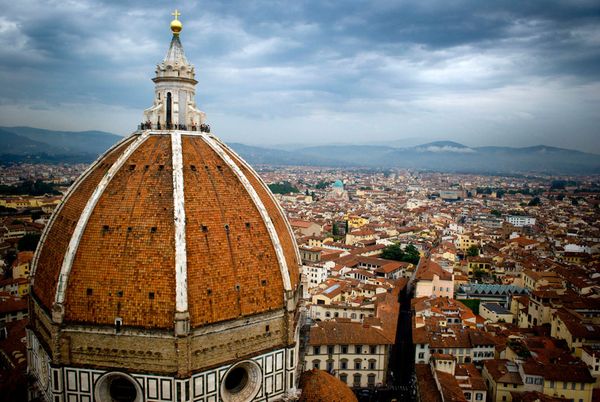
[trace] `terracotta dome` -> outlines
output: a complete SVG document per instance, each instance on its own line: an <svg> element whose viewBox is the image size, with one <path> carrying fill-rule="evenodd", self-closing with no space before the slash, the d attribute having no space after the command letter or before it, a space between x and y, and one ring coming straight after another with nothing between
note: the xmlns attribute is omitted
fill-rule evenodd
<svg viewBox="0 0 600 402"><path fill-rule="evenodd" d="M299 402L357 402L357 398L349 387L345 383L333 376L321 370L315 369L302 373L300 378L299 387L302 393Z"/></svg>
<svg viewBox="0 0 600 402"><path fill-rule="evenodd" d="M48 226L36 256L32 293L47 310L61 308L64 322L112 325L116 317L121 317L123 326L155 328L172 328L178 302L187 303L191 328L284 307L284 294L297 288L299 276L295 241L279 206L257 174L234 152L210 134L182 132L176 141L170 133L147 132L132 135L108 151L74 184Z"/></svg>
<svg viewBox="0 0 600 402"><path fill-rule="evenodd" d="M174 32L167 54L154 70L154 99L137 130L105 153L74 183L46 226L32 262L31 299L27 332L28 370L33 380L29 390L31 398L47 401L72 399L103 402L120 401L268 401L295 398L299 357L300 310L299 253L289 224L272 193L252 168L212 133L204 112L196 106L195 69L185 56L178 32Z"/></svg>

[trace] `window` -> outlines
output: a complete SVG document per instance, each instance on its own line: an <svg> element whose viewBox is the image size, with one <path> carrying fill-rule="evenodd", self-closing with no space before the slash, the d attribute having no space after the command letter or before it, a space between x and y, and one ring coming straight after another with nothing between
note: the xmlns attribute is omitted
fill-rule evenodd
<svg viewBox="0 0 600 402"><path fill-rule="evenodd" d="M502 401L506 401L507 399L506 395L502 396Z"/></svg>
<svg viewBox="0 0 600 402"><path fill-rule="evenodd" d="M320 360L313 360L313 368L318 369L320 369Z"/></svg>
<svg viewBox="0 0 600 402"><path fill-rule="evenodd" d="M371 370L375 370L376 368L376 360L370 360L369 363L369 369Z"/></svg>
<svg viewBox="0 0 600 402"><path fill-rule="evenodd" d="M362 345L356 345L355 348L355 353L357 354L361 354L362 352Z"/></svg>
<svg viewBox="0 0 600 402"><path fill-rule="evenodd" d="M464 392L465 399L470 400L471 400L471 393L469 392Z"/></svg>
<svg viewBox="0 0 600 402"><path fill-rule="evenodd" d="M340 363L341 365L341 369L347 369L348 367L348 361L344 359L343 360L342 359Z"/></svg>
<svg viewBox="0 0 600 402"><path fill-rule="evenodd" d="M315 355L319 355L320 353L320 346L314 346L313 349L313 354Z"/></svg>
<svg viewBox="0 0 600 402"><path fill-rule="evenodd" d="M347 374L343 373L344 374L340 374L340 379L342 382L347 383Z"/></svg>
<svg viewBox="0 0 600 402"><path fill-rule="evenodd" d="M483 394L481 393L476 393L476 400L478 401L483 400Z"/></svg>
<svg viewBox="0 0 600 402"><path fill-rule="evenodd" d="M330 374L333 370L333 361L327 361L327 372L330 372Z"/></svg>
<svg viewBox="0 0 600 402"><path fill-rule="evenodd" d="M334 346L329 346L327 347L328 353L329 354L333 354L334 352Z"/></svg>
<svg viewBox="0 0 600 402"><path fill-rule="evenodd" d="M370 354L376 354L377 350L377 347L375 346L371 346L370 349Z"/></svg>
<svg viewBox="0 0 600 402"><path fill-rule="evenodd" d="M374 386L375 384L375 375L370 374L369 376L368 374L368 386Z"/></svg>
<svg viewBox="0 0 600 402"><path fill-rule="evenodd" d="M571 384L571 389L574 390L576 389L576 384L577 383L573 382Z"/></svg>
<svg viewBox="0 0 600 402"><path fill-rule="evenodd" d="M360 370L361 368L361 361L359 360L355 360L354 365L354 369L356 370Z"/></svg>
<svg viewBox="0 0 600 402"><path fill-rule="evenodd" d="M356 387L360 387L361 385L361 374L355 374L353 378L353 386Z"/></svg>
<svg viewBox="0 0 600 402"><path fill-rule="evenodd" d="M346 354L348 353L348 345L341 345L341 353Z"/></svg>
<svg viewBox="0 0 600 402"><path fill-rule="evenodd" d="M424 354L425 353L421 352L418 354L418 358L420 359L424 359Z"/></svg>

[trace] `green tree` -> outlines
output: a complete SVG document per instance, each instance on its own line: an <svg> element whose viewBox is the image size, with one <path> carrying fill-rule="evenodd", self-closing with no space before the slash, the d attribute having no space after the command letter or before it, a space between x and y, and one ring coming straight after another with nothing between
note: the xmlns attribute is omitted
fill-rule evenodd
<svg viewBox="0 0 600 402"><path fill-rule="evenodd" d="M315 185L316 189L324 189L331 185L334 182L332 181L320 181Z"/></svg>
<svg viewBox="0 0 600 402"><path fill-rule="evenodd" d="M479 255L479 248L475 245L473 245L469 247L467 251L467 255L471 257L475 257Z"/></svg>
<svg viewBox="0 0 600 402"><path fill-rule="evenodd" d="M420 252L414 245L410 244L405 247L404 251L405 255L404 259L401 261L409 262L415 265L418 264L420 257Z"/></svg>
<svg viewBox="0 0 600 402"><path fill-rule="evenodd" d="M539 197L534 197L528 204L528 206L537 206L541 205L541 202Z"/></svg>
<svg viewBox="0 0 600 402"><path fill-rule="evenodd" d="M501 212L497 210L495 210L495 209L491 211L491 214L497 217L500 217L501 216Z"/></svg>
<svg viewBox="0 0 600 402"><path fill-rule="evenodd" d="M420 254L418 250L415 246L411 244L402 249L399 243L394 243L396 244L389 245L384 248L381 255L381 258L398 261L411 263L417 265L420 258Z"/></svg>
<svg viewBox="0 0 600 402"><path fill-rule="evenodd" d="M299 193L299 190L291 184L291 183L287 181L282 181L284 182L277 183L273 183L268 185L269 188L273 193L280 194Z"/></svg>
<svg viewBox="0 0 600 402"><path fill-rule="evenodd" d="M405 254L400 245L400 244L396 243L395 244L389 245L384 248L381 255L382 258L391 260L402 261L405 256Z"/></svg>

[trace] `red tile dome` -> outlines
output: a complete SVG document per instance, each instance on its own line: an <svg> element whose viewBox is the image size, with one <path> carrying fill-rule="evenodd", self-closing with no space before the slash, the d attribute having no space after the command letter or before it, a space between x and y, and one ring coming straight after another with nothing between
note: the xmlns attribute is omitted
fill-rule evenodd
<svg viewBox="0 0 600 402"><path fill-rule="evenodd" d="M349 387L343 382L337 378L321 370L315 369L302 373L300 378L299 387L302 392L299 402L357 402L357 398Z"/></svg>
<svg viewBox="0 0 600 402"><path fill-rule="evenodd" d="M176 313L188 313L190 328L284 308L287 298L291 298L299 284L299 261L295 240L279 205L257 174L235 153L211 134L203 132L146 130L137 132L117 144L96 162L73 185L48 224L34 259L32 294L45 311L59 313L65 323L113 325L116 317L122 318L122 326L168 329L173 327Z"/></svg>

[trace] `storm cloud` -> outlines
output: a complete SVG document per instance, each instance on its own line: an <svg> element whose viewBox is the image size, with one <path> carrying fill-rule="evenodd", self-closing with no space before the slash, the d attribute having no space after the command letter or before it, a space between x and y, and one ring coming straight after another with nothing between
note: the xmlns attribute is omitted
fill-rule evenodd
<svg viewBox="0 0 600 402"><path fill-rule="evenodd" d="M0 125L22 125L71 130L100 129L125 135L132 131L152 101L154 65L163 58L170 40L169 24L173 7L179 8L184 27L181 37L188 59L195 64L198 79L197 102L206 113L214 132L225 140L251 144L388 143L412 145L438 139L458 141L467 145L552 145L600 153L600 4L596 1L449 1L429 0L403 1L233 1L199 2L60 0L0 0Z"/></svg>

